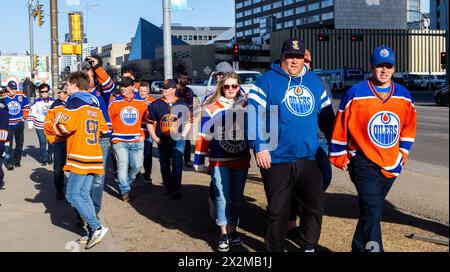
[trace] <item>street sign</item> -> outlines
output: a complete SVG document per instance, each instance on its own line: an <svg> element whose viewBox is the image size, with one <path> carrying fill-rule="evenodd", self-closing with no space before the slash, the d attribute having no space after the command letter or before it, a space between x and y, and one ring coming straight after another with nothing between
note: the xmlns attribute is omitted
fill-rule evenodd
<svg viewBox="0 0 450 272"><path fill-rule="evenodd" d="M206 75L210 75L212 71L212 70L208 65L203 71Z"/></svg>

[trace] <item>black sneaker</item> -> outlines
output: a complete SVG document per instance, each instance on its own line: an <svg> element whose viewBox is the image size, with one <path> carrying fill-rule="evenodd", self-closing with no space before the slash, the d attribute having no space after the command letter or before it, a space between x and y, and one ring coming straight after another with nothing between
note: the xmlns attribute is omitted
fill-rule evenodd
<svg viewBox="0 0 450 272"><path fill-rule="evenodd" d="M287 232L287 238L291 240L295 241L300 239L300 232L299 227L295 227L293 228Z"/></svg>
<svg viewBox="0 0 450 272"><path fill-rule="evenodd" d="M240 237L239 237L237 232L235 231L231 232L230 232L228 236L229 236L229 240L231 245L234 246L240 246L242 245L242 241Z"/></svg>
<svg viewBox="0 0 450 272"><path fill-rule="evenodd" d="M19 162L17 162L13 165L17 168L20 168L21 167L21 163Z"/></svg>
<svg viewBox="0 0 450 272"><path fill-rule="evenodd" d="M193 163L190 161L185 161L184 164L186 167L192 168L193 167Z"/></svg>
<svg viewBox="0 0 450 272"><path fill-rule="evenodd" d="M7 166L6 164L6 168L9 172L10 171L14 170L14 166L10 164L8 164Z"/></svg>
<svg viewBox="0 0 450 272"><path fill-rule="evenodd" d="M152 184L152 178L150 176L146 176L144 173L143 177L145 182L151 184Z"/></svg>
<svg viewBox="0 0 450 272"><path fill-rule="evenodd" d="M47 163L48 165L52 165L53 164L53 160L52 156L48 156Z"/></svg>
<svg viewBox="0 0 450 272"><path fill-rule="evenodd" d="M228 252L229 250L229 238L227 234L220 234L219 240L218 251L221 252Z"/></svg>
<svg viewBox="0 0 450 272"><path fill-rule="evenodd" d="M42 166L46 166L48 164L45 162L41 162L40 166L41 165Z"/></svg>
<svg viewBox="0 0 450 272"><path fill-rule="evenodd" d="M3 180L0 180L0 190L2 190L5 184Z"/></svg>

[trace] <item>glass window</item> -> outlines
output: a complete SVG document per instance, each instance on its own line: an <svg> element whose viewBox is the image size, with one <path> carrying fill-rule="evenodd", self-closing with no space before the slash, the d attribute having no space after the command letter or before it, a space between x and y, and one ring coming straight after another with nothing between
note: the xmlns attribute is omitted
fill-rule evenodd
<svg viewBox="0 0 450 272"><path fill-rule="evenodd" d="M279 12L272 15L274 16L278 19L283 17L282 14L282 12Z"/></svg>
<svg viewBox="0 0 450 272"><path fill-rule="evenodd" d="M208 39L211 40L212 40L212 36L208 36Z"/></svg>
<svg viewBox="0 0 450 272"><path fill-rule="evenodd" d="M253 25L251 24L253 23L252 20L246 20L245 22L245 26Z"/></svg>
<svg viewBox="0 0 450 272"><path fill-rule="evenodd" d="M251 10L246 10L244 13L245 17L246 16L252 15L252 10L250 9Z"/></svg>
<svg viewBox="0 0 450 272"><path fill-rule="evenodd" d="M284 0L284 5L286 5L284 6L289 5L294 3L294 0Z"/></svg>
<svg viewBox="0 0 450 272"><path fill-rule="evenodd" d="M308 11L311 11L316 10L320 8L320 3L314 3L309 5L308 6Z"/></svg>
<svg viewBox="0 0 450 272"><path fill-rule="evenodd" d="M191 36L190 34L188 37L188 40L192 40L193 38L192 34Z"/></svg>
<svg viewBox="0 0 450 272"><path fill-rule="evenodd" d="M273 9L278 8L282 6L282 2L280 1L273 3L273 8L275 8Z"/></svg>
<svg viewBox="0 0 450 272"><path fill-rule="evenodd" d="M289 10L284 11L284 17L286 17L294 15L294 10L293 9L289 9Z"/></svg>
<svg viewBox="0 0 450 272"><path fill-rule="evenodd" d="M238 37L243 37L243 32L237 32L237 37L240 38Z"/></svg>
<svg viewBox="0 0 450 272"><path fill-rule="evenodd" d="M198 38L199 37L195 35L193 37L195 42Z"/></svg>
<svg viewBox="0 0 450 272"><path fill-rule="evenodd" d="M253 4L256 4L261 2L261 0L253 0Z"/></svg>
<svg viewBox="0 0 450 272"><path fill-rule="evenodd" d="M239 9L243 7L243 3L241 2L236 4L236 9Z"/></svg>
<svg viewBox="0 0 450 272"><path fill-rule="evenodd" d="M282 29L282 23L277 23L276 26L276 30L278 30Z"/></svg>
<svg viewBox="0 0 450 272"><path fill-rule="evenodd" d="M271 9L271 4L267 4L269 5L264 5L263 7L263 11L267 11Z"/></svg>
<svg viewBox="0 0 450 272"><path fill-rule="evenodd" d="M242 12L238 12L237 14L236 12L236 18L242 18L243 17L243 13Z"/></svg>
<svg viewBox="0 0 450 272"><path fill-rule="evenodd" d="M332 6L333 4L333 0L323 0L321 4L322 6L322 8Z"/></svg>
<svg viewBox="0 0 450 272"><path fill-rule="evenodd" d="M252 4L252 0L247 0L244 2L244 6L248 6Z"/></svg>
<svg viewBox="0 0 450 272"><path fill-rule="evenodd" d="M323 13L322 16L322 20L326 20L333 19L334 17L334 16L333 12L326 12L328 13Z"/></svg>
<svg viewBox="0 0 450 272"><path fill-rule="evenodd" d="M259 24L260 22L260 18L257 18L253 19L253 24Z"/></svg>
<svg viewBox="0 0 450 272"><path fill-rule="evenodd" d="M284 27L286 28L289 28L294 26L294 21L287 21L284 23Z"/></svg>
<svg viewBox="0 0 450 272"><path fill-rule="evenodd" d="M306 12L306 7L305 6L301 6L301 7L296 8L296 14L300 14Z"/></svg>
<svg viewBox="0 0 450 272"><path fill-rule="evenodd" d="M253 14L256 14L261 12L261 7L258 7L253 9Z"/></svg>
<svg viewBox="0 0 450 272"><path fill-rule="evenodd" d="M243 22L237 22L236 27L238 28L243 27Z"/></svg>
<svg viewBox="0 0 450 272"><path fill-rule="evenodd" d="M245 33L246 36L252 35L253 33L252 29L248 30L246 30Z"/></svg>

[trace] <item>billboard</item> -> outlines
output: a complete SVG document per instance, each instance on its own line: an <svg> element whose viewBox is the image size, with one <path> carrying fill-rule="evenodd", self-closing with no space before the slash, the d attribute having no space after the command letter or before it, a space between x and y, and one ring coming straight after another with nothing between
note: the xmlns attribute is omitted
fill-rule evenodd
<svg viewBox="0 0 450 272"><path fill-rule="evenodd" d="M31 76L30 67L30 56L0 56L0 77L1 85L6 86L8 81L13 80L18 83L25 78ZM35 77L35 83L42 83L44 82L51 85L51 75L49 71L49 60L48 56L39 56L39 62L37 67L38 73Z"/></svg>

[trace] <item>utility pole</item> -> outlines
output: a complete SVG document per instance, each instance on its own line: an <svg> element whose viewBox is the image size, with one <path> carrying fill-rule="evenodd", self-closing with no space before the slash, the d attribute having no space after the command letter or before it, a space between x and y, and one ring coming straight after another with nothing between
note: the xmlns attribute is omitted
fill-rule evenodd
<svg viewBox="0 0 450 272"><path fill-rule="evenodd" d="M58 35L58 13L57 0L51 0L50 4L51 14L51 64L52 84L52 88L53 92L52 93L53 97L55 97L56 90L58 89L60 80L59 73L59 53L58 46L59 48Z"/></svg>
<svg viewBox="0 0 450 272"><path fill-rule="evenodd" d="M35 78L34 71L34 46L33 27L33 22L34 18L33 13L33 0L29 0L28 2L29 20L29 30L30 50L30 67L31 79L34 83L34 76Z"/></svg>
<svg viewBox="0 0 450 272"><path fill-rule="evenodd" d="M173 77L173 70L172 65L173 67L172 56L172 50L171 27L171 1L169 0L163 0L163 11L164 39L164 67L165 73L164 75L165 79L172 79Z"/></svg>

